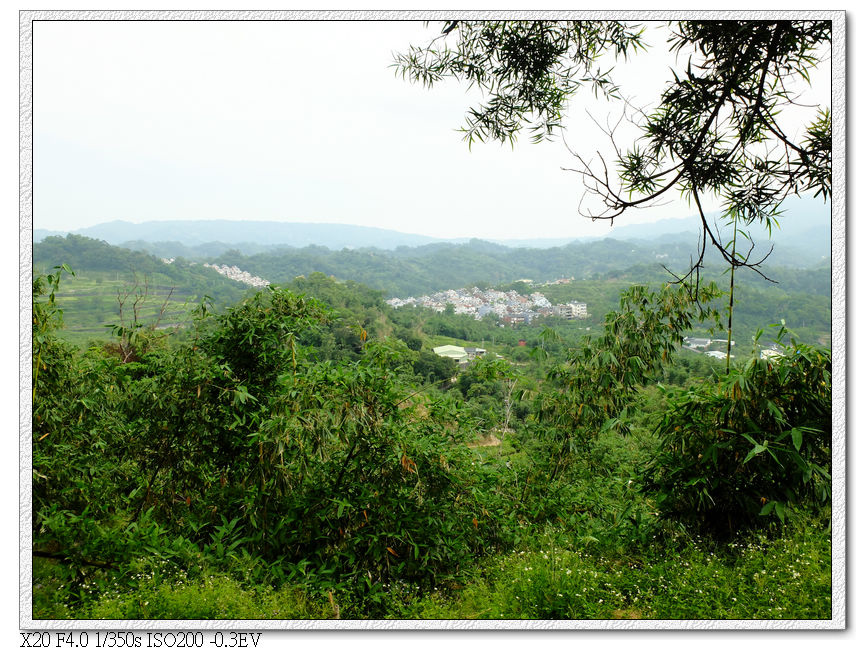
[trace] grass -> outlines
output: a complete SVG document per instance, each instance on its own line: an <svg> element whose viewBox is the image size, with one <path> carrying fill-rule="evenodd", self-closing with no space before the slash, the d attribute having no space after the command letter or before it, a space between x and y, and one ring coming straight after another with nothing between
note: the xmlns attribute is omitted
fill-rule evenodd
<svg viewBox="0 0 865 650"><path fill-rule="evenodd" d="M33 619L94 619L123 620L146 619L151 620L174 619L321 619L338 617L338 604L332 599L308 594L300 585L285 584L278 588L239 579L235 576L203 569L189 574L169 562L153 558L138 563L137 570L112 575L91 576L71 592L68 582L63 581L63 567L51 560L34 557Z"/></svg>
<svg viewBox="0 0 865 650"><path fill-rule="evenodd" d="M409 589L397 589L383 605L386 619L618 620L627 619L691 620L751 620L826 619L831 617L831 598L829 532L812 520L807 520L774 538L758 532L722 545L707 539L670 536L634 553L622 554L591 542L564 542L559 530L549 529L520 550L490 558L469 582L416 595ZM285 584L278 588L252 584L224 574L206 573L188 577L184 572L146 570L98 589L90 584L91 594L73 607L46 596L46 569L36 571L40 583L34 594L34 618L155 619L329 619L364 611L364 606L345 593L314 594L299 584Z"/></svg>
<svg viewBox="0 0 865 650"><path fill-rule="evenodd" d="M110 272L88 271L65 277L60 291L56 294L57 303L64 313L64 328L57 333L71 342L77 343L92 339L110 338L109 325L120 323L118 295L129 294L124 302L124 317L128 324L131 320L136 291L129 274ZM173 291L169 278L165 277L149 277L146 298L139 303L139 320L144 323L156 322L164 305L163 324L171 324L183 320L188 312L187 303L188 296L177 290ZM141 285L138 290L145 291Z"/></svg>
<svg viewBox="0 0 865 650"><path fill-rule="evenodd" d="M139 322L149 325L158 322L162 328L188 321L190 312L203 290L187 286L178 286L177 281L160 273L146 274L146 288L144 275L139 275L136 279L131 272L85 270L76 270L75 276L66 275L56 296L57 304L63 311L64 327L57 332L58 336L78 346L85 346L94 340L109 340L111 336L110 326L116 324L131 326L133 319L133 304L138 293L146 294L137 307ZM214 287L206 291L239 297L243 290L233 286L228 289ZM124 318L120 319L118 295L125 296L123 302ZM220 278L216 281L218 285L232 284L230 280Z"/></svg>
<svg viewBox="0 0 865 650"><path fill-rule="evenodd" d="M328 609L327 604L314 602L302 589L288 585L276 590L271 587L245 587L232 578L225 576L209 576L198 581L188 583L180 579L174 582L147 582L133 592L125 593L107 593L92 605L81 612L82 618L105 619L113 620L118 619L222 619L226 620L241 619L315 619L334 618L337 609Z"/></svg>
<svg viewBox="0 0 865 650"><path fill-rule="evenodd" d="M550 534L538 541L547 548L525 549L494 559L481 577L448 595L436 592L403 606L394 618L441 619L574 619L750 620L823 619L831 618L831 599L829 534L812 524L773 540L757 534L747 539L718 546L707 540L691 540L683 548L669 542L660 552L647 549L645 554L623 556L587 547L580 549L560 547Z"/></svg>

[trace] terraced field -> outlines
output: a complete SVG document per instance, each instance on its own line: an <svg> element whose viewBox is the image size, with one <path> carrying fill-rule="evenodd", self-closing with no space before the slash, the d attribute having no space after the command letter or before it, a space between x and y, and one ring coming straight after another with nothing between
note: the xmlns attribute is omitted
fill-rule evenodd
<svg viewBox="0 0 865 650"><path fill-rule="evenodd" d="M56 299L64 314L64 327L59 334L66 340L83 346L94 340L103 340L110 337L112 325L130 326L135 321L159 328L170 328L179 326L188 321L191 309L207 294L193 284L180 284L163 274L84 270L76 270L75 276L64 277ZM224 291L236 299L243 295L245 287L226 278Z"/></svg>

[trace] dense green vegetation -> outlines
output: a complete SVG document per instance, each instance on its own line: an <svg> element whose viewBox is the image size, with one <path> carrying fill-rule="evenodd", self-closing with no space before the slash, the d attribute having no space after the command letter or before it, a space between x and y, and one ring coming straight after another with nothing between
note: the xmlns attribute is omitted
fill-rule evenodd
<svg viewBox="0 0 865 650"><path fill-rule="evenodd" d="M390 296L407 296L482 283L494 285L510 283L521 278L528 278L538 283L564 278L596 281L628 274L638 278L637 272L648 270L652 279L671 280L662 264L675 271L686 269L693 254L693 240L672 238L649 242L631 242L606 239L544 249L512 248L479 240L464 244L432 244L413 248L401 247L392 251L374 248L335 251L318 246L245 255L237 251L228 251L215 258L219 264L234 265L276 283L287 283L297 276L320 272L340 278L349 278L383 291ZM799 276L813 276L816 269L805 270L788 266L782 261L782 251L771 258L779 264L763 271L787 290L788 279L791 289L799 283ZM707 255L706 263L715 274L726 268L719 256ZM751 271L752 283L767 287L773 285ZM829 286L828 261L818 267L827 271L822 286Z"/></svg>
<svg viewBox="0 0 865 650"><path fill-rule="evenodd" d="M246 293L247 287L219 274L215 270L179 259L169 265L150 255L109 245L104 242L76 235L49 237L34 246L34 268L36 273L47 273L55 266L67 264L76 270L75 276L68 276L57 292L57 300L62 303L65 316L65 326L59 333L64 339L86 346L95 339L104 340L110 333L111 325L134 327L136 323L165 328L179 325L186 321L192 305L206 297L220 307L236 302Z"/></svg>
<svg viewBox="0 0 865 650"><path fill-rule="evenodd" d="M379 291L317 274L259 292L217 313L201 301L182 330L114 327L114 341L77 350L60 339L66 268L34 280L33 457L34 618L387 618L829 618L828 501L831 374L829 351L793 341L785 356L766 361L743 354L731 370L679 347L682 335L711 314L719 292L706 284L696 302L681 286L631 287L593 333L568 325L517 330L454 315L386 307ZM429 351L443 340L472 344L495 330L498 338L484 342L491 354L463 371Z"/></svg>
<svg viewBox="0 0 865 650"><path fill-rule="evenodd" d="M474 254L474 247L437 246L391 251L330 251L321 247L250 257L231 255L218 260L303 292L311 292L331 305L333 297L317 284L303 279L322 273L348 280L354 294L364 295L364 327L375 329L375 318L398 319L404 327L464 340L489 343L495 340L514 345L520 337L535 342L543 327L553 325L576 341L578 327L601 328L606 314L617 307L621 291L635 284L663 284L672 278L650 254L644 263L631 265L626 255L610 254L608 241L603 245L543 250L511 249L484 243L495 255ZM130 251L71 234L67 238L52 237L34 245L34 262L38 273L68 262L77 275L67 279L58 296L64 307L66 327L60 332L63 337L83 345L108 332L107 326L120 320L118 295L125 296L127 321L137 294L148 292L141 305L142 321L152 323L162 310L162 327L182 321L188 307L208 295L218 310L239 300L249 289L205 267L178 259L171 265L144 253ZM785 320L803 342L828 344L830 331L830 267L800 269L778 266L763 269L773 282L745 269L737 275L735 334L741 346L758 329ZM554 304L575 300L588 303L591 317L581 324L547 319L517 333L501 330L493 320L478 322L469 317L450 317L444 314L389 315L380 298L415 295L430 291L471 286L513 289L525 294L540 290ZM514 281L527 276L538 282L556 279L562 275L576 278L568 284L533 286ZM705 272L706 279L722 285L730 283L724 269L710 266ZM524 266L512 264L517 259L525 260ZM351 311L360 305L343 305Z"/></svg>

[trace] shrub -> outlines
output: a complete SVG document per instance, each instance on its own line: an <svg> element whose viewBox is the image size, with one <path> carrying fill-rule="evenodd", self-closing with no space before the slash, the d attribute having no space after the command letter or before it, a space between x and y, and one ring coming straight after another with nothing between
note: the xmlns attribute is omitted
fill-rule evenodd
<svg viewBox="0 0 865 650"><path fill-rule="evenodd" d="M791 506L826 502L830 492L831 390L831 358L828 350L793 343L782 356L769 360L754 358L717 380L710 380L688 390L672 390L667 393L667 409L658 430L662 443L648 468L646 487L657 494L658 507L665 515L693 523L717 533L730 534L741 527L756 525L772 512L783 523Z"/></svg>

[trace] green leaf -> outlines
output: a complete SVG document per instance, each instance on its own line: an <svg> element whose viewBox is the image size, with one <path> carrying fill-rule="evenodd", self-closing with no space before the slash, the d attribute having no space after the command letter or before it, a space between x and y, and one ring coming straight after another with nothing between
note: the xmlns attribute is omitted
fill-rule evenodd
<svg viewBox="0 0 865 650"><path fill-rule="evenodd" d="M795 448L797 452L800 450L802 442L802 433L801 429L794 427L791 431L791 437Z"/></svg>
<svg viewBox="0 0 865 650"><path fill-rule="evenodd" d="M758 443L748 454L744 460L743 465L749 462L753 458L758 455L766 451L767 447Z"/></svg>
<svg viewBox="0 0 865 650"><path fill-rule="evenodd" d="M753 438L749 435L745 433L740 434L752 444L756 446L758 445L758 444L754 438Z"/></svg>
<svg viewBox="0 0 865 650"><path fill-rule="evenodd" d="M778 421L784 424L786 421L783 415L773 401L767 401L766 404L769 409L772 413L773 417Z"/></svg>

